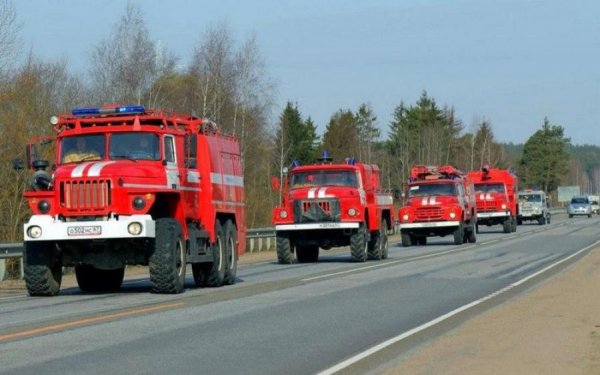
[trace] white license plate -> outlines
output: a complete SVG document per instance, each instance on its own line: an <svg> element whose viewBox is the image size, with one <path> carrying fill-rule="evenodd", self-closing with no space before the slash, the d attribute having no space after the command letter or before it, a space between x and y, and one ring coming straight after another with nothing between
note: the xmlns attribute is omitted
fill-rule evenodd
<svg viewBox="0 0 600 375"><path fill-rule="evenodd" d="M339 228L340 226L340 224L338 223L320 223L319 226L319 228L326 228L324 229L331 228Z"/></svg>
<svg viewBox="0 0 600 375"><path fill-rule="evenodd" d="M70 236L94 236L101 235L102 231L102 227L100 226L70 226L68 227L67 228L67 235Z"/></svg>

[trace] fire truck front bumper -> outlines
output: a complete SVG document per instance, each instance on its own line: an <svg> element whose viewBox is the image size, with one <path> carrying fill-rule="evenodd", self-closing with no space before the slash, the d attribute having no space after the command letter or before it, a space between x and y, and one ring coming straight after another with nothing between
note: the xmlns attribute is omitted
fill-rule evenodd
<svg viewBox="0 0 600 375"><path fill-rule="evenodd" d="M48 215L34 215L30 219L24 226L24 241L53 241L64 240L115 239L124 238L131 239L147 237L145 238L155 238L155 222L150 215L142 215L120 216L119 219L112 219L105 221L73 221L67 222L56 219Z"/></svg>
<svg viewBox="0 0 600 375"><path fill-rule="evenodd" d="M359 228L359 222L322 222L320 223L291 224L285 224L275 225L275 230L278 231L304 230L316 230L339 229L350 229Z"/></svg>
<svg viewBox="0 0 600 375"><path fill-rule="evenodd" d="M439 221L435 222L428 222L406 223L400 223L400 230L404 229L425 228L430 228L453 227L457 227L460 225L460 221Z"/></svg>
<svg viewBox="0 0 600 375"><path fill-rule="evenodd" d="M507 211L499 211L497 212L477 212L477 217L482 219L487 218L492 218L509 217L511 212Z"/></svg>

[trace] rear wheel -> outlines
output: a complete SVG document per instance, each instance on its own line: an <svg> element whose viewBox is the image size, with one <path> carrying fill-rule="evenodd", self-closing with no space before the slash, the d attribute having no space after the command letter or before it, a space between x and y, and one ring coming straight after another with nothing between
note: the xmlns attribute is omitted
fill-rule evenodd
<svg viewBox="0 0 600 375"><path fill-rule="evenodd" d="M279 264L293 264L293 245L291 240L288 235L284 234L280 232L276 232L276 249L278 261Z"/></svg>
<svg viewBox="0 0 600 375"><path fill-rule="evenodd" d="M301 246L296 246L296 256L299 263L309 263L318 261L319 251L319 247L316 245L305 245Z"/></svg>
<svg viewBox="0 0 600 375"><path fill-rule="evenodd" d="M470 243L475 243L476 241L476 233L475 226L477 225L473 225L468 231L467 241Z"/></svg>
<svg viewBox="0 0 600 375"><path fill-rule="evenodd" d="M361 223L359 227L351 236L350 241L351 257L354 262L365 262L367 259L368 247L367 234L367 230L365 224Z"/></svg>
<svg viewBox="0 0 600 375"><path fill-rule="evenodd" d="M154 250L149 260L150 285L153 293L181 293L184 289L186 262L186 257L187 253L185 247L181 227L177 220L169 218L164 218L156 220L156 237L154 241Z"/></svg>
<svg viewBox="0 0 600 375"><path fill-rule="evenodd" d="M23 261L24 265L24 278L29 295L34 296L53 296L59 293L62 277L62 265L60 261L60 257L53 242L43 242L25 242L24 257Z"/></svg>
<svg viewBox="0 0 600 375"><path fill-rule="evenodd" d="M386 230L387 225L385 220L382 220L379 230L371 232L371 238L369 242L368 253L368 259L373 260L379 260L383 258L382 240L387 234Z"/></svg>
<svg viewBox="0 0 600 375"><path fill-rule="evenodd" d="M224 282L225 284L230 285L235 284L237 271L238 254L237 247L237 229L235 224L231 220L227 220L224 230L225 230L225 252L226 260Z"/></svg>
<svg viewBox="0 0 600 375"><path fill-rule="evenodd" d="M401 232L401 238L402 246L405 247L413 246L412 237L408 232L402 231Z"/></svg>
<svg viewBox="0 0 600 375"><path fill-rule="evenodd" d="M389 246L387 232L387 221L384 219L381 224L379 240L379 244L380 248L381 256L382 259L386 259L388 258L388 254Z"/></svg>
<svg viewBox="0 0 600 375"><path fill-rule="evenodd" d="M453 233L454 240L454 244L459 245L463 243L464 237L463 239L464 233L464 232L462 224L460 224Z"/></svg>
<svg viewBox="0 0 600 375"><path fill-rule="evenodd" d="M503 221L503 233L510 233L512 228L512 226L511 219L509 218Z"/></svg>
<svg viewBox="0 0 600 375"><path fill-rule="evenodd" d="M517 230L517 221L515 217L512 217L511 220L511 230L512 232L516 232Z"/></svg>

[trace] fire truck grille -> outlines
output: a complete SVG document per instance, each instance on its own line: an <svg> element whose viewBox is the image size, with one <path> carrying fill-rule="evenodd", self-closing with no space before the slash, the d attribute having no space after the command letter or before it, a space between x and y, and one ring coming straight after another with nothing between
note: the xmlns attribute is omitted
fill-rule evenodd
<svg viewBox="0 0 600 375"><path fill-rule="evenodd" d="M443 212L441 207L421 207L416 209L415 215L417 221L428 221L439 220L443 219Z"/></svg>
<svg viewBox="0 0 600 375"><path fill-rule="evenodd" d="M500 206L499 206L498 202L494 201L477 201L477 209L480 211L494 211L498 210Z"/></svg>
<svg viewBox="0 0 600 375"><path fill-rule="evenodd" d="M340 221L340 207L338 199L329 199L327 200L299 200L294 202L294 219L296 223L327 221Z"/></svg>
<svg viewBox="0 0 600 375"><path fill-rule="evenodd" d="M66 181L60 183L60 190L61 206L65 207L66 209L80 211L101 210L107 208L111 203L111 185L109 180L87 180L85 181Z"/></svg>

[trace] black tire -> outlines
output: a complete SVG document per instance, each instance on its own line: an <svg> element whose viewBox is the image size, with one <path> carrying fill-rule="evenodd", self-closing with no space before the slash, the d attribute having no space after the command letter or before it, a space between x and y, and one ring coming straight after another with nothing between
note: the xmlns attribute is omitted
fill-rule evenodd
<svg viewBox="0 0 600 375"><path fill-rule="evenodd" d="M517 225L522 225L523 223L522 219L519 219L518 217L517 221Z"/></svg>
<svg viewBox="0 0 600 375"><path fill-rule="evenodd" d="M156 221L156 236L154 240L154 248L151 256L149 260L149 267L151 291L154 293L180 293L184 290L186 263L186 258L187 254L180 224L177 220L170 218L161 218Z"/></svg>
<svg viewBox="0 0 600 375"><path fill-rule="evenodd" d="M454 244L459 245L463 243L464 239L464 232L462 224L460 224L453 233L454 240Z"/></svg>
<svg viewBox="0 0 600 375"><path fill-rule="evenodd" d="M538 220L538 224L540 225L544 225L546 224L546 220L545 216L543 216Z"/></svg>
<svg viewBox="0 0 600 375"><path fill-rule="evenodd" d="M512 217L511 220L511 230L512 232L516 232L517 230L517 219L514 217Z"/></svg>
<svg viewBox="0 0 600 375"><path fill-rule="evenodd" d="M296 250L296 256L299 263L310 263L318 261L319 253L319 247L316 245L304 245L302 246L297 246L295 250Z"/></svg>
<svg viewBox="0 0 600 375"><path fill-rule="evenodd" d="M592 214L588 214L588 218L591 218L592 216Z"/></svg>
<svg viewBox="0 0 600 375"><path fill-rule="evenodd" d="M227 220L224 230L225 230L225 251L226 261L225 270L224 283L228 285L233 285L236 281L237 268L238 260L237 237L237 229L235 224L231 220Z"/></svg>
<svg viewBox="0 0 600 375"><path fill-rule="evenodd" d="M547 218L547 224L550 224L551 222L551 215L549 214Z"/></svg>
<svg viewBox="0 0 600 375"><path fill-rule="evenodd" d="M357 262L365 262L367 259L368 250L367 231L366 225L363 223L361 223L358 229L353 232L350 239L350 243L351 257L352 261Z"/></svg>
<svg viewBox="0 0 600 375"><path fill-rule="evenodd" d="M413 245L412 237L408 232L402 231L401 232L401 242L403 247L409 247Z"/></svg>
<svg viewBox="0 0 600 375"><path fill-rule="evenodd" d="M79 287L82 292L91 292L114 291L119 290L123 282L125 267L112 270L104 270L98 269L90 265L79 265L75 267L75 273L77 282Z"/></svg>
<svg viewBox="0 0 600 375"><path fill-rule="evenodd" d="M569 215L570 220L572 217L573 219L573 215Z"/></svg>
<svg viewBox="0 0 600 375"><path fill-rule="evenodd" d="M379 244L381 256L381 259L387 259L388 257L389 247L387 231L387 221L384 219L381 224L379 239Z"/></svg>
<svg viewBox="0 0 600 375"><path fill-rule="evenodd" d="M30 296L53 296L59 293L62 277L62 266L59 255L53 242L25 242L25 247L23 256L24 268L24 278L27 289Z"/></svg>
<svg viewBox="0 0 600 375"><path fill-rule="evenodd" d="M478 222L475 226L476 233L480 233L479 225Z"/></svg>
<svg viewBox="0 0 600 375"><path fill-rule="evenodd" d="M278 261L279 264L293 264L293 256L294 248L291 240L288 235L277 231L276 236L276 249Z"/></svg>
<svg viewBox="0 0 600 375"><path fill-rule="evenodd" d="M427 237L425 236L421 236L423 237L417 237L416 240L417 245L421 246L425 246L427 243Z"/></svg>
<svg viewBox="0 0 600 375"><path fill-rule="evenodd" d="M510 233L512 228L512 226L511 219L509 218L505 220L504 220L502 224L503 224L503 233Z"/></svg>
<svg viewBox="0 0 600 375"><path fill-rule="evenodd" d="M475 225L468 230L467 242L471 243L475 243L476 241L476 234Z"/></svg>
<svg viewBox="0 0 600 375"><path fill-rule="evenodd" d="M217 219L215 226L216 241L211 246L213 262L207 263L202 263L194 264L192 267L194 278L196 285L200 286L219 287L223 285L225 278L226 259L225 252L225 232L223 227Z"/></svg>

